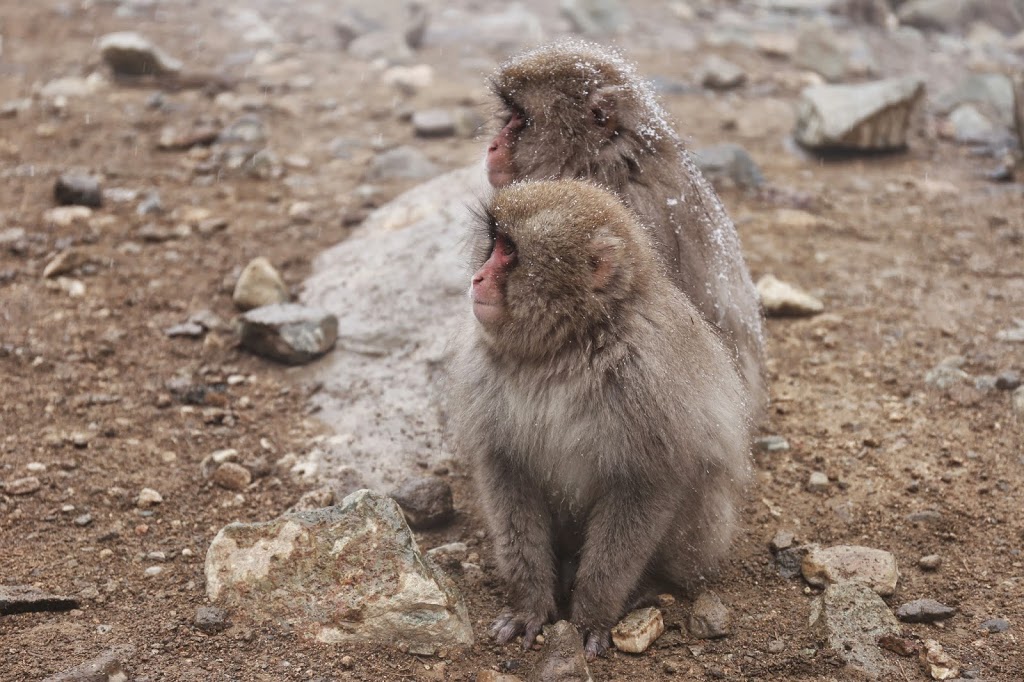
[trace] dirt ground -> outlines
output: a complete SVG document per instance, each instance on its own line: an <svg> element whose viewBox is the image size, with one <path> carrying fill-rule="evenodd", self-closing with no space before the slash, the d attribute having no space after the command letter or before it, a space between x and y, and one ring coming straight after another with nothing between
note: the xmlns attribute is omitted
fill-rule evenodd
<svg viewBox="0 0 1024 682"><path fill-rule="evenodd" d="M241 48L219 29L220 9L188 1L143 27L147 35L200 71L227 73L238 80L233 92L270 128L270 144L283 160L284 175L261 179L224 168L211 175L204 152L160 152L154 145L163 125L213 121L223 125L237 116L203 90L167 91L156 101L157 86L114 85L55 107L37 98L30 109L0 120L0 231L23 227L25 236L0 244L0 482L36 475L42 489L17 497L0 487L0 583L29 584L81 599L77 611L0 616L0 680L39 680L120 645L133 647L123 659L132 680L466 680L489 668L524 674L541 654L490 643L484 632L503 597L469 485L457 461L449 474L459 512L453 525L418 537L422 548L467 539L482 556L484 579L451 573L466 597L478 640L471 649L428 659L377 648L327 646L240 624L211 636L194 627L195 608L205 604L203 557L216 531L228 522L266 520L287 509L311 486L274 464L290 453L302 454L329 431L306 407L310 387L294 380L292 371L239 350L228 324L198 340L168 337L163 330L206 308L230 322L233 277L253 257L265 254L297 289L314 255L343 238L368 210L414 184L382 181L371 200L356 191L377 148L412 143L445 170L479 159L484 138L416 139L400 110L486 103L482 75L410 96L398 96L360 63L331 50L330 30L300 11L288 36L292 51L254 76L230 58ZM747 99L723 101L695 92L663 96L678 125L697 145L737 140L756 158L774 191L753 196L726 189L722 195L738 225L754 278L770 272L821 296L827 312L814 318L769 320L773 408L764 432L787 438L789 451L756 454L757 479L744 506L743 531L717 590L731 610L733 635L716 641L693 641L684 625L690 603L684 598L665 609L667 632L645 655L614 654L591 665L599 680L712 679L825 680L840 677L838 665L806 620L815 590L779 576L767 545L778 530L792 530L800 542L865 545L894 552L902 573L892 605L927 596L959 609L944 625L905 625L914 637L937 639L977 680L1024 680L1024 426L1007 390L979 391L970 382L945 392L925 386L926 371L954 354L972 376L1024 371L1024 344L998 341L995 334L1024 318L1024 204L1021 185L991 183L982 176L990 161L937 138L927 121L906 154L825 163L804 158L786 142L785 130L747 125L762 109L796 97L798 78L762 97L755 86L779 70L738 54L756 81ZM34 87L60 77L102 71L94 40L109 31L139 28L138 21L115 16L112 4L0 1L0 103L31 96ZM72 167L102 174L105 186L159 192L165 212L140 217L135 202L106 202L87 222L60 227L44 221L57 175ZM200 460L223 447L268 462L266 473L240 494L213 486L200 475ZM77 296L41 272L56 254L71 245L89 253L89 262L69 274L86 288ZM150 223L172 232L196 207L227 225L155 242L139 229ZM687 79L699 56L638 55L642 72ZM338 135L364 141L345 159L332 158L326 147ZM926 679L916 660L889 654L910 681ZM452 55L428 49L417 57L445 74ZM159 490L164 502L146 510L135 505L141 488ZM991 616L1009 620L1009 631L988 635L979 625ZM829 476L826 492L804 489L813 470ZM297 200L313 205L308 223L288 215ZM919 570L918 559L931 553L942 556L937 572ZM817 216L812 222L791 219L794 207Z"/></svg>

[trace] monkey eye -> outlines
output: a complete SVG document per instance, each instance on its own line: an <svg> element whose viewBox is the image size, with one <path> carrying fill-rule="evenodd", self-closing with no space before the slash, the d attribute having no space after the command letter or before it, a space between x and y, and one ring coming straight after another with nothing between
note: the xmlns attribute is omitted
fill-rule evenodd
<svg viewBox="0 0 1024 682"><path fill-rule="evenodd" d="M516 255L516 244L506 235L499 233L495 235L494 242L494 249L499 251L500 255L508 259L513 259Z"/></svg>

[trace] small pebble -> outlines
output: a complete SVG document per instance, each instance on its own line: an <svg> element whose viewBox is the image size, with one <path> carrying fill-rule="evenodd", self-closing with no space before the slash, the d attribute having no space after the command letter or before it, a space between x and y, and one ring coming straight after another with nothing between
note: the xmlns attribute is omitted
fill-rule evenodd
<svg viewBox="0 0 1024 682"><path fill-rule="evenodd" d="M218 466L211 477L211 480L217 485L223 488L234 491L241 491L247 488L252 480L251 472L242 465L232 462L224 462Z"/></svg>
<svg viewBox="0 0 1024 682"><path fill-rule="evenodd" d="M92 523L93 517L89 514L84 514L79 516L74 519L74 524L78 526L83 527L87 526Z"/></svg>
<svg viewBox="0 0 1024 682"><path fill-rule="evenodd" d="M828 477L825 473L816 471L811 473L811 474L806 485L806 491L814 493L820 493L828 490L829 481Z"/></svg>
<svg viewBox="0 0 1024 682"><path fill-rule="evenodd" d="M925 571L935 571L941 566L942 560L940 556L936 554L930 554L932 555L927 555L920 558L918 564L919 568Z"/></svg>
<svg viewBox="0 0 1024 682"><path fill-rule="evenodd" d="M210 606L201 606L196 609L194 622L197 629L208 634L213 634L224 630L228 625L227 620L228 614L226 610L222 608Z"/></svg>
<svg viewBox="0 0 1024 682"><path fill-rule="evenodd" d="M757 450L768 453L789 451L790 446L787 440L780 436L772 435L756 439L754 445Z"/></svg>
<svg viewBox="0 0 1024 682"><path fill-rule="evenodd" d="M9 495L17 496L33 494L41 489L42 485L39 479L34 476L30 476L9 481L3 490Z"/></svg>
<svg viewBox="0 0 1024 682"><path fill-rule="evenodd" d="M1005 619L1001 618L992 618L981 623L981 628L982 630L991 634L1001 633L1007 631L1010 626L1009 622Z"/></svg>
<svg viewBox="0 0 1024 682"><path fill-rule="evenodd" d="M139 493L136 504L140 508L145 508L157 505L163 502L162 495L156 490L149 488L143 488Z"/></svg>
<svg viewBox="0 0 1024 682"><path fill-rule="evenodd" d="M146 568L144 572L145 576L150 577L155 577L159 575L163 572L164 568L161 566L151 566Z"/></svg>
<svg viewBox="0 0 1024 682"><path fill-rule="evenodd" d="M896 615L901 621L911 623L930 623L948 619L956 614L956 609L945 605L935 600L926 598L912 601L901 605L897 610Z"/></svg>

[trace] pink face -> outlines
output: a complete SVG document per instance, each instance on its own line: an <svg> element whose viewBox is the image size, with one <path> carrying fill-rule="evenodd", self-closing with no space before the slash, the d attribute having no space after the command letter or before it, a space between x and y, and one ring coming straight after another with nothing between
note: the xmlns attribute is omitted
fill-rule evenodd
<svg viewBox="0 0 1024 682"><path fill-rule="evenodd" d="M516 262L516 254L514 245L506 236L499 234L495 238L493 247L488 259L473 276L471 292L474 313L479 322L487 328L502 321L505 313L504 288L509 268Z"/></svg>
<svg viewBox="0 0 1024 682"><path fill-rule="evenodd" d="M514 178L512 159L512 149L519 133L524 124L524 118L516 112L492 141L488 148L486 164L489 182L494 187L502 187L511 183Z"/></svg>

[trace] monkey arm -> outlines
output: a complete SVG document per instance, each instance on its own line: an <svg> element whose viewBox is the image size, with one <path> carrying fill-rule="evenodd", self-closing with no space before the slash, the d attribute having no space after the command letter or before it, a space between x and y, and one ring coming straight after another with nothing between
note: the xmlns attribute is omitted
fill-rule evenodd
<svg viewBox="0 0 1024 682"><path fill-rule="evenodd" d="M524 649L530 646L544 624L552 620L557 612L555 593L557 578L556 561L553 547L551 514L540 487L531 482L525 472L504 453L492 452L480 458L478 475L499 565L509 587L512 610L499 617L492 626L492 632L501 644L522 633Z"/></svg>

